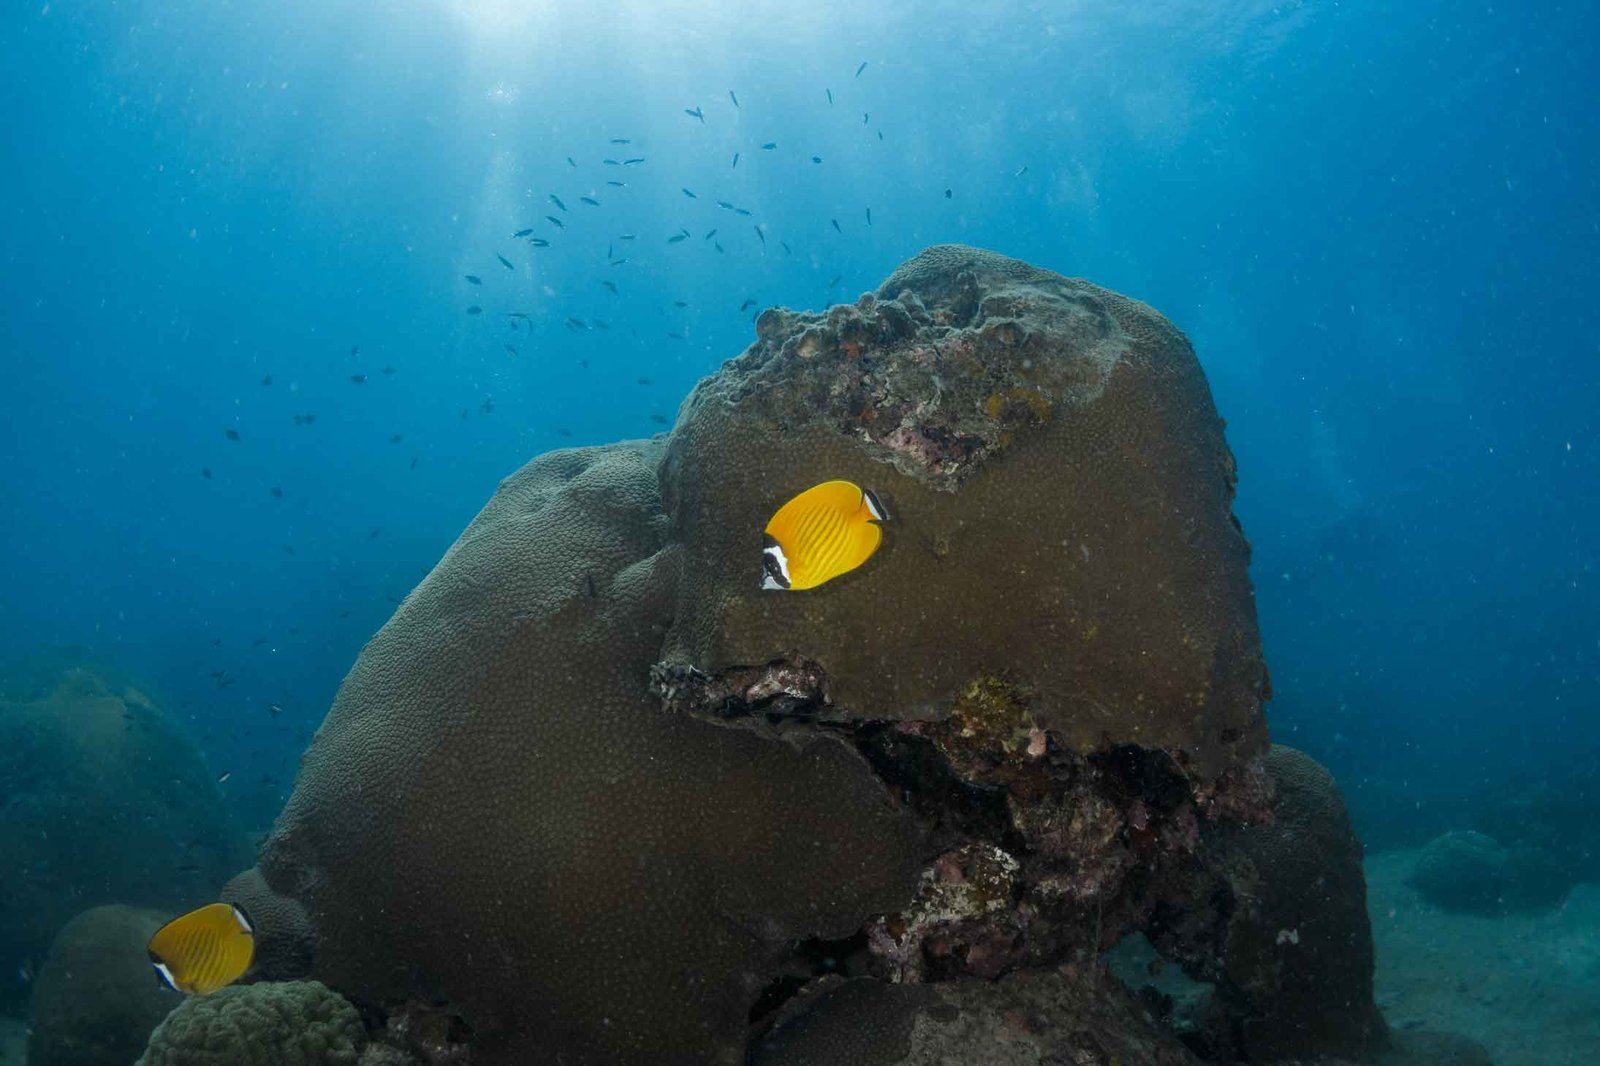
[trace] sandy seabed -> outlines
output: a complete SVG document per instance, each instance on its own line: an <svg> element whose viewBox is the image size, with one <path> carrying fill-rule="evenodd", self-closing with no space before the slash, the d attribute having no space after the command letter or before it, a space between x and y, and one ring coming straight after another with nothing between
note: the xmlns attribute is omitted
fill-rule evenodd
<svg viewBox="0 0 1600 1066"><path fill-rule="evenodd" d="M1391 1025L1400 1029L1416 1027L1460 1033L1483 1044L1498 1066L1600 1066L1600 884L1579 885L1562 907L1550 911L1486 918L1441 911L1422 901L1405 883L1419 852L1399 849L1369 855L1366 866L1377 959L1377 999ZM25 1026L20 1020L0 1018L0 1066L25 1066Z"/></svg>
<svg viewBox="0 0 1600 1066"><path fill-rule="evenodd" d="M1498 1066L1600 1066L1600 884L1578 885L1561 908L1492 918L1444 912L1422 901L1406 883L1419 851L1399 849L1368 855L1366 869L1377 960L1377 1000L1391 1026L1400 1029L1416 1027L1460 1033L1482 1043Z"/></svg>

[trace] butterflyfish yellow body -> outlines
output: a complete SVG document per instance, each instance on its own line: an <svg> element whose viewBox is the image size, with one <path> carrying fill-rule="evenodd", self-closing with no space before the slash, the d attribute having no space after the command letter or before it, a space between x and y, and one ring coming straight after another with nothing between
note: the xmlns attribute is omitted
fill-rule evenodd
<svg viewBox="0 0 1600 1066"><path fill-rule="evenodd" d="M245 973L253 961L254 949L253 928L241 908L224 903L214 903L180 916L158 929L147 944L149 958L163 984L181 992L205 996L232 983Z"/></svg>
<svg viewBox="0 0 1600 1066"><path fill-rule="evenodd" d="M859 567L873 555L882 541L881 525L889 516L874 493L848 480L832 480L817 485L788 500L769 520L764 534L762 588L795 591L813 588Z"/></svg>

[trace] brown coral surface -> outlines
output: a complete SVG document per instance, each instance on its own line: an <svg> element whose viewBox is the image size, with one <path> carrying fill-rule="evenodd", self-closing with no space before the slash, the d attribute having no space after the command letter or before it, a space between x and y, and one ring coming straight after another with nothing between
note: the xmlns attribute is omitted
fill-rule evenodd
<svg viewBox="0 0 1600 1066"><path fill-rule="evenodd" d="M756 344L694 390L670 439L662 483L683 555L679 601L665 656L713 673L787 657L825 664L831 701L872 719L925 719L941 716L962 687L983 671L1002 672L1036 691L1035 714L1065 745L1083 753L1125 742L1177 752L1198 776L1210 779L1260 751L1266 737L1260 710L1266 687L1244 539L1231 514L1235 469L1203 375L1188 342L1159 313L1106 290L977 249L940 245L903 265L874 295L822 315L767 312ZM892 513L884 546L863 568L804 596L760 591L756 534L777 505L812 484L839 476L874 488Z"/></svg>
<svg viewBox="0 0 1600 1066"><path fill-rule="evenodd" d="M145 943L170 915L116 904L90 908L67 923L56 936L47 959L34 982L29 1014L27 1058L30 1066L124 1066L139 1056L151 1032L183 998L153 979Z"/></svg>
<svg viewBox="0 0 1600 1066"><path fill-rule="evenodd" d="M661 553L666 546L650 446L631 444L548 455L513 477L364 652L308 753L296 790L260 862L269 885L304 902L314 928L315 975L345 992L379 1002L404 1001L413 991L448 1002L479 1038L475 1062L524 1062L531 1047L563 1047L573 1062L736 1062L750 1005L765 980L766 959L793 938L844 935L906 896L912 875L910 825L852 748L827 735L781 744L662 712L649 697L647 678L672 606Z"/></svg>
<svg viewBox="0 0 1600 1066"><path fill-rule="evenodd" d="M941 245L905 264L876 294L821 315L766 312L754 345L694 391L668 439L543 455L511 478L362 653L307 754L296 789L257 866L229 889L261 915L286 915L271 954L371 1006L427 1001L460 1021L477 1062L688 1063L743 1062L751 1027L819 971L965 983L1098 950L1179 890L1201 841L1197 821L1265 816L1259 771L1266 686L1242 535L1232 518L1233 462L1190 345L1154 311L1109 292L976 249ZM760 531L773 509L799 490L837 476L878 489L892 512L884 548L861 569L809 593L760 592Z"/></svg>

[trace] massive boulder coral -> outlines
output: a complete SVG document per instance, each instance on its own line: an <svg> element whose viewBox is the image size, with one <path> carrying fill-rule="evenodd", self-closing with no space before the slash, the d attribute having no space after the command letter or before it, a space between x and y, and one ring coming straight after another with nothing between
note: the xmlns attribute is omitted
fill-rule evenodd
<svg viewBox="0 0 1600 1066"><path fill-rule="evenodd" d="M1247 567L1248 546L1230 512L1236 473L1203 374L1187 341L1154 310L1103 289L977 249L940 245L904 264L873 294L820 315L768 310L757 323L758 342L693 391L671 436L663 472L664 501L682 548L678 607L664 657L713 673L789 658L824 665L827 700L862 717L894 720L941 719L962 689L982 673L1002 673L1029 690L1036 723L1069 749L1083 754L1125 744L1169 751L1192 775L1209 782L1259 753L1266 742L1261 706L1267 688ZM884 546L865 571L804 596L775 596L759 590L751 544L776 504L818 481L837 477L872 486L895 516Z"/></svg>
<svg viewBox="0 0 1600 1066"><path fill-rule="evenodd" d="M70 920L58 933L34 983L29 1014L27 1059L30 1066L125 1066L139 1055L152 1031L181 998L153 980L145 946L150 937L169 917L161 913L116 904L92 908Z"/></svg>
<svg viewBox="0 0 1600 1066"><path fill-rule="evenodd" d="M1184 338L1151 309L1096 287L975 249L942 245L908 262L876 293L821 315L767 311L752 347L695 390L666 439L546 454L512 477L363 652L305 758L297 788L258 861L227 893L255 913L277 977L300 968L378 1010L428 1002L471 1040L474 1062L735 1063L810 982L936 983L983 1002L980 977L1027 983L1151 923L1159 909L1194 905L1206 831L1269 817L1262 704L1267 692L1242 535L1231 515L1234 467L1197 361ZM862 568L809 593L760 592L761 527L795 491L836 476L873 486L893 513L883 548Z"/></svg>
<svg viewBox="0 0 1600 1066"><path fill-rule="evenodd" d="M0 700L0 872L0 1008L24 992L14 976L39 965L57 931L77 913L97 904L121 903L173 911L205 902L241 860L242 839L230 823L220 793L197 748L170 716L140 690L81 667L54 674L22 699Z"/></svg>
<svg viewBox="0 0 1600 1066"><path fill-rule="evenodd" d="M1469 830L1452 830L1431 840L1420 852L1410 882L1424 900L1443 909L1490 915L1515 911L1559 906L1572 886L1556 861L1535 845L1508 848L1486 834Z"/></svg>
<svg viewBox="0 0 1600 1066"><path fill-rule="evenodd" d="M360 1016L348 1001L316 981L236 985L204 997L186 997L155 1030L136 1066L329 1066L356 1066L367 1040Z"/></svg>
<svg viewBox="0 0 1600 1066"><path fill-rule="evenodd" d="M1263 761L1274 789L1273 817L1269 825L1207 825L1196 868L1184 881L1181 895L1161 901L1145 928L1155 945L1197 979L1216 983L1212 1031L1197 1041L1221 1055L1255 1063L1291 1062L1328 1055L1357 1060L1388 1047L1388 1031L1373 1001L1374 956L1361 850L1333 777L1313 759L1294 749L1275 744Z"/></svg>
<svg viewBox="0 0 1600 1066"><path fill-rule="evenodd" d="M735 1062L741 1057L748 1010L790 940L845 936L908 897L915 855L912 826L859 754L834 736L807 736L780 743L660 712L648 693L649 671L672 613L670 533L657 496L654 444L626 444L547 455L512 477L363 653L307 754L295 792L259 862L267 886L303 901L313 926L314 974L346 993L389 1004L417 993L447 1002L477 1036L475 1062L524 1062L538 1048L564 1049L572 1062Z"/></svg>

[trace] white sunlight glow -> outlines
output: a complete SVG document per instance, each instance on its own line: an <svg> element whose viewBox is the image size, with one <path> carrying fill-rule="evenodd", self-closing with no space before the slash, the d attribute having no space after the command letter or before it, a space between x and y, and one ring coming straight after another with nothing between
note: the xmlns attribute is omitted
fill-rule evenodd
<svg viewBox="0 0 1600 1066"><path fill-rule="evenodd" d="M550 12L550 5L542 0L434 0L442 7L454 16L465 34L481 41L499 38L504 39L525 33L536 24L546 20Z"/></svg>

